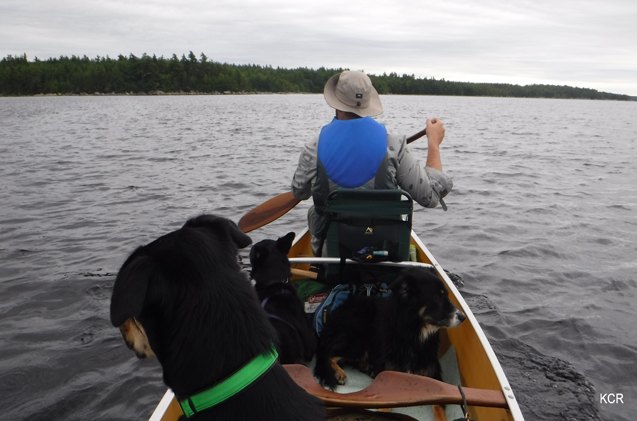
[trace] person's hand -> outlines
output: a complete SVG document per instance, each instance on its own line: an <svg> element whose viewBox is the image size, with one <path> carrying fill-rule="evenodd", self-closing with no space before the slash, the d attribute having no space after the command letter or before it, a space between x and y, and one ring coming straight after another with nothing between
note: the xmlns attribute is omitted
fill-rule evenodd
<svg viewBox="0 0 637 421"><path fill-rule="evenodd" d="M444 124L440 119L436 118L427 119L426 124L426 134L428 138L428 144L431 146L437 146L441 144L444 138L445 132Z"/></svg>
<svg viewBox="0 0 637 421"><path fill-rule="evenodd" d="M439 146L442 142L445 134L445 130L443 122L435 117L431 119L427 119L426 126L426 134L428 138L428 152L426 165L442 172L442 165Z"/></svg>

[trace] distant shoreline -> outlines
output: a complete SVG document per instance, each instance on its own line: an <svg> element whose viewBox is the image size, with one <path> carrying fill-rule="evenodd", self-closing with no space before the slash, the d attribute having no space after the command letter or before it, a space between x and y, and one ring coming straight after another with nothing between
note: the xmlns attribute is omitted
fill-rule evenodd
<svg viewBox="0 0 637 421"><path fill-rule="evenodd" d="M158 92L132 92L118 93L114 92L72 93L40 93L29 95L8 95L0 94L0 98L41 97L97 97L101 96L108 97L145 96L231 96L235 95L239 96L256 95L320 95L320 93L308 92L247 92L249 91L235 92L230 91L222 92L199 92L195 91L185 92L166 92L160 91ZM618 101L637 101L637 97L631 97L627 100L609 99L581 98L530 97L499 96L489 95L461 95L439 94L404 94L386 93L382 96L447 96L470 97L497 98L537 99L570 99Z"/></svg>
<svg viewBox="0 0 637 421"><path fill-rule="evenodd" d="M319 93L307 92L233 92L229 91L223 92L162 92L150 92L146 93L140 92L113 93L115 92L105 93L98 92L90 93L41 93L30 95L6 95L0 94L0 98L43 97L97 97L102 96L106 97L147 96L226 96L239 95L243 96L250 95L320 95ZM387 93L382 96L447 96L470 97L497 98L536 99L562 99L585 100L600 101L598 100L611 101L637 101L637 96L627 99L607 99L585 98L566 98L544 97L523 97L505 96L483 95L473 95L423 94L401 94Z"/></svg>
<svg viewBox="0 0 637 421"><path fill-rule="evenodd" d="M29 61L26 56L8 56L0 60L0 96L76 95L204 95L282 93L322 93L325 82L333 75L345 69L274 68L270 66L228 64L211 61L203 54L198 58L191 52L179 58L175 55L168 59L145 54L140 57L119 55L117 59L99 57L92 59L74 56ZM583 99L636 101L637 97L598 91L594 89L541 84L523 85L492 83L458 82L432 78L420 78L406 74L393 73L378 75L368 74L379 94L493 97Z"/></svg>

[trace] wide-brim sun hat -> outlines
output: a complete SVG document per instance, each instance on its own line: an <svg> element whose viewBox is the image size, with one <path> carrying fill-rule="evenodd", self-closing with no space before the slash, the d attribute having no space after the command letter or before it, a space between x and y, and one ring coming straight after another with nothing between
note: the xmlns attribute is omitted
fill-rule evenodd
<svg viewBox="0 0 637 421"><path fill-rule="evenodd" d="M324 97L326 101L331 107L342 111L351 112L362 117L379 115L383 112L383 108L379 96L370 79L365 73L358 71L342 71L344 72L332 76L327 82L324 88Z"/></svg>

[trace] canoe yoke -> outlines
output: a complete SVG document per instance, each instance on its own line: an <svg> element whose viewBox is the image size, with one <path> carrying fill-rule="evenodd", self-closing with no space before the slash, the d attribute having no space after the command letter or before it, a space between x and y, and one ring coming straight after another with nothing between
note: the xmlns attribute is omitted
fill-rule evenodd
<svg viewBox="0 0 637 421"><path fill-rule="evenodd" d="M359 391L348 393L338 393L323 388L318 383L307 366L296 364L291 364L283 366L296 383L309 393L321 400L326 406L364 408L389 408L440 404L452 404L504 408L509 408L503 392L498 390L471 388L462 388L427 377L395 371L384 371L378 374L369 386Z"/></svg>

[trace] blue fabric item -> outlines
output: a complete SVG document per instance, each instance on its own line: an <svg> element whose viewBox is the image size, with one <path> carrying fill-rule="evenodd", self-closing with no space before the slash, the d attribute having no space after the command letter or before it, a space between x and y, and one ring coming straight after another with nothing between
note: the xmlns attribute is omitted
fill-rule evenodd
<svg viewBox="0 0 637 421"><path fill-rule="evenodd" d="M369 117L350 120L339 120L335 118L332 122L322 128L319 138L318 149L318 158L323 166L329 178L341 187L350 188L360 187L374 177L384 159L387 152L387 133L385 127Z"/></svg>
<svg viewBox="0 0 637 421"><path fill-rule="evenodd" d="M366 295L367 297L378 296L386 298L391 295L391 291L387 283L381 282L377 284L371 283L364 283L358 286L350 283L345 283L336 285L320 305L316 308L313 318L314 329L319 336L322 332L325 323L333 311L339 307L354 294L362 295Z"/></svg>

